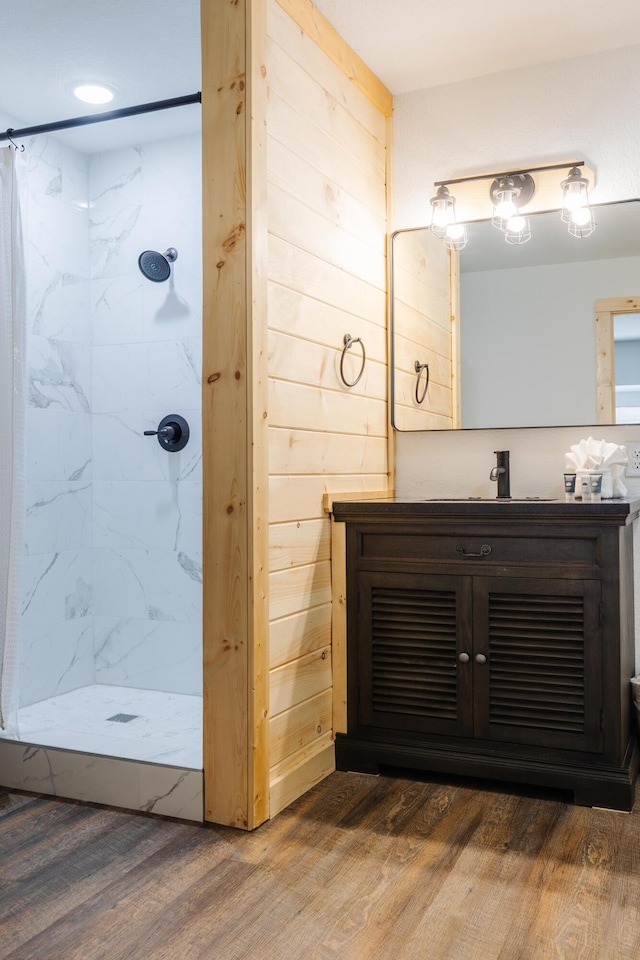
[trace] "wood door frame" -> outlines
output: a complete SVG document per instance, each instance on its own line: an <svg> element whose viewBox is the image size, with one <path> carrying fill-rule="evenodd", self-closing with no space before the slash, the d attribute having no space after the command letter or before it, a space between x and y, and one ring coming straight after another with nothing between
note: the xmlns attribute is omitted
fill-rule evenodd
<svg viewBox="0 0 640 960"><path fill-rule="evenodd" d="M596 301L595 306L596 339L597 411L597 424L615 424L615 412L616 408L615 395L614 346L614 319L616 315L635 313L640 312L640 297L630 297L604 298Z"/></svg>
<svg viewBox="0 0 640 960"><path fill-rule="evenodd" d="M460 256L458 251L451 250L450 255L450 312L451 334L451 378L452 400L452 429L461 429L461 362L460 327Z"/></svg>

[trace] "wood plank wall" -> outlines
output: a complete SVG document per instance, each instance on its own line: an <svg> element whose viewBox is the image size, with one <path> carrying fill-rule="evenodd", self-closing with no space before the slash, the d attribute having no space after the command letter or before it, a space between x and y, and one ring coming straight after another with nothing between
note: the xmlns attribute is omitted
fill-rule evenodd
<svg viewBox="0 0 640 960"><path fill-rule="evenodd" d="M393 273L394 289L394 424L399 430L440 429L456 426L456 356L450 286L450 255L440 241L424 229L399 234L394 239ZM423 403L416 403L416 380L415 363L429 363L429 387Z"/></svg>
<svg viewBox="0 0 640 960"><path fill-rule="evenodd" d="M381 88L307 0L267 0L267 128L269 456L269 698L270 812L272 816L333 769L331 631L331 523L323 510L323 493L388 489L386 275L387 163L388 110L375 103ZM344 334L363 338L367 359L362 380L350 390L338 378ZM357 344L345 364L346 375L353 380L360 366Z"/></svg>

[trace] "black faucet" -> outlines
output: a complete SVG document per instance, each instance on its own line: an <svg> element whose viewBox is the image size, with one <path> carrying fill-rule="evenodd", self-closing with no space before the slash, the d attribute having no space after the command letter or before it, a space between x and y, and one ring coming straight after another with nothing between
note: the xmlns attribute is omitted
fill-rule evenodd
<svg viewBox="0 0 640 960"><path fill-rule="evenodd" d="M509 451L495 451L497 459L496 466L492 468L490 475L490 479L497 482L497 499L510 499L510 474Z"/></svg>

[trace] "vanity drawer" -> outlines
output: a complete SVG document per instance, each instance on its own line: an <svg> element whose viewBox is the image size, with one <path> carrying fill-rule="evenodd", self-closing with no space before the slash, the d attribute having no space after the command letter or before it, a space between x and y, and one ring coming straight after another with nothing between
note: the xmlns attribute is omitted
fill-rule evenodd
<svg viewBox="0 0 640 960"><path fill-rule="evenodd" d="M455 562L465 565L480 563L484 565L517 563L522 564L576 564L598 567L598 536L575 537L543 536L513 536L493 533L486 535L472 533L444 534L384 532L378 530L374 532L360 531L358 556L364 561L382 559L448 563Z"/></svg>

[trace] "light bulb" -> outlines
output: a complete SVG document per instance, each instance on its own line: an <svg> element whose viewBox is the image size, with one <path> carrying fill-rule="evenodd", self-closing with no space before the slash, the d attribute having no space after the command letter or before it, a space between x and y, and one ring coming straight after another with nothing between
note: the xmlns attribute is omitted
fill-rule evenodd
<svg viewBox="0 0 640 960"><path fill-rule="evenodd" d="M468 241L466 226L464 223L452 223L447 226L443 240L444 245L450 250L460 250L464 248Z"/></svg>
<svg viewBox="0 0 640 960"><path fill-rule="evenodd" d="M495 217L508 222L509 218L514 218L517 213L517 207L514 201L510 196L496 203L495 210Z"/></svg>
<svg viewBox="0 0 640 960"><path fill-rule="evenodd" d="M589 206L580 206L572 210L571 221L572 222L577 225L582 226L588 223L591 217L591 212Z"/></svg>
<svg viewBox="0 0 640 960"><path fill-rule="evenodd" d="M517 214L508 220L505 229L505 239L507 243L514 244L521 244L527 242L531 237L531 231L528 217Z"/></svg>
<svg viewBox="0 0 640 960"><path fill-rule="evenodd" d="M561 182L563 194L561 217L562 221L568 223L576 223L576 214L583 215L578 212L585 208L589 217L588 179L580 175L579 167L573 167L566 179Z"/></svg>
<svg viewBox="0 0 640 960"><path fill-rule="evenodd" d="M444 238L447 229L449 225L455 222L455 199L449 192L447 186L441 185L438 189L435 196L430 200L432 207L431 230L434 236L440 239Z"/></svg>
<svg viewBox="0 0 640 960"><path fill-rule="evenodd" d="M590 236L596 228L595 218L592 210L588 207L583 207L580 211L576 211L578 217L569 222L568 231L572 236L581 239Z"/></svg>
<svg viewBox="0 0 640 960"><path fill-rule="evenodd" d="M494 182L491 192L494 203L492 222L495 227L502 230L506 229L507 221L518 213L518 208L517 203L521 190L520 186L516 184L512 177L506 176Z"/></svg>
<svg viewBox="0 0 640 960"><path fill-rule="evenodd" d="M448 208L439 206L440 207L434 208L432 222L434 226L444 229L450 224L450 213Z"/></svg>
<svg viewBox="0 0 640 960"><path fill-rule="evenodd" d="M575 184L567 191L564 203L564 207L569 210L574 210L584 206L584 200L583 191L580 189L575 189Z"/></svg>
<svg viewBox="0 0 640 960"><path fill-rule="evenodd" d="M522 232L522 231L526 224L526 218L519 214L511 216L508 220L507 225L507 229L513 232Z"/></svg>

